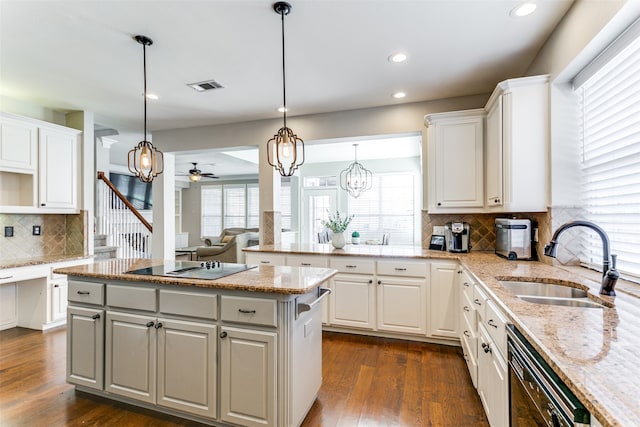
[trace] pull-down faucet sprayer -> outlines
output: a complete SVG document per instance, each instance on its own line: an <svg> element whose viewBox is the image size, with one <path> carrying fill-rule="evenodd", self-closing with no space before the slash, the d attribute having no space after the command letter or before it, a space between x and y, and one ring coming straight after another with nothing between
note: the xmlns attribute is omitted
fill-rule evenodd
<svg viewBox="0 0 640 427"><path fill-rule="evenodd" d="M619 275L615 268L616 255L610 255L613 261L612 268L609 268L610 248L610 244L608 236L602 228L592 222L586 221L572 221L561 226L556 230L550 242L545 246L544 251L545 256L556 258L558 240L559 236L565 231L570 228L578 226L583 226L592 229L599 235L602 240L603 258L602 268L603 270L603 276L601 285L600 294L615 296L614 288Z"/></svg>

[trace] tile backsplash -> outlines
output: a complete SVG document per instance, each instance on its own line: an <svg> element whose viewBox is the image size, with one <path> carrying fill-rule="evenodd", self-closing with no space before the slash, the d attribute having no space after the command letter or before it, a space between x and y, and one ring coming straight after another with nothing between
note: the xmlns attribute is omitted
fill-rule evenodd
<svg viewBox="0 0 640 427"><path fill-rule="evenodd" d="M88 251L84 237L86 233L87 224L86 211L76 214L69 215L59 214L0 214L0 259L4 261L16 259L64 255L86 255ZM5 226L13 226L13 237L4 237L4 230ZM33 226L40 226L41 232L40 236L34 236L32 232Z"/></svg>

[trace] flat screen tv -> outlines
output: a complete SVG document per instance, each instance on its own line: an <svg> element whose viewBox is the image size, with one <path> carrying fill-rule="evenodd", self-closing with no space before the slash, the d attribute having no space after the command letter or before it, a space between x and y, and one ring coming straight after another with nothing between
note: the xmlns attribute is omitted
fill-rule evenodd
<svg viewBox="0 0 640 427"><path fill-rule="evenodd" d="M134 176L111 172L110 171L109 178L113 184L136 209L141 210L147 210L152 208L152 184L142 182Z"/></svg>

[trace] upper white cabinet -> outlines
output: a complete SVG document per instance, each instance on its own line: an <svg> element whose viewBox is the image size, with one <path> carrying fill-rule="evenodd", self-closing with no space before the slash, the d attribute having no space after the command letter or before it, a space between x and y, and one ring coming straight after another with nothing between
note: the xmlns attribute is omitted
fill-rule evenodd
<svg viewBox="0 0 640 427"><path fill-rule="evenodd" d="M485 107L487 115L485 150L486 160L486 205L491 211L514 212L529 212L546 211L548 202L548 164L547 157L549 141L549 99L548 76L544 75L507 80L498 84Z"/></svg>
<svg viewBox="0 0 640 427"><path fill-rule="evenodd" d="M0 213L77 213L79 208L79 157L80 131L37 120L0 112Z"/></svg>
<svg viewBox="0 0 640 427"><path fill-rule="evenodd" d="M427 168L428 210L432 212L444 213L449 212L458 212L463 208L473 208L480 209L484 208L483 149L484 120L485 114L483 109L433 114L425 117L425 123L428 128L427 158L428 162Z"/></svg>

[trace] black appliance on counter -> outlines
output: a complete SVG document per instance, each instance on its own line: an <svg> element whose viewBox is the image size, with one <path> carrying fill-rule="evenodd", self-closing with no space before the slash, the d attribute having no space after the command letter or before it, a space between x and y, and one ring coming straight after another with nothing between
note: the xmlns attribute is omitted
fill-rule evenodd
<svg viewBox="0 0 640 427"><path fill-rule="evenodd" d="M217 261L198 262L182 261L177 261L167 262L163 263L165 264L128 271L125 273L147 276L157 276L192 279L207 280L213 280L217 279L251 269L257 266L252 265L229 263L224 263Z"/></svg>
<svg viewBox="0 0 640 427"><path fill-rule="evenodd" d="M461 252L469 252L471 247L470 242L470 228L468 223L464 222L449 222L445 224L445 242L447 251L460 253Z"/></svg>
<svg viewBox="0 0 640 427"><path fill-rule="evenodd" d="M577 427L588 427L590 423L590 414L575 396L518 330L511 323L506 329L508 337L509 391L509 415L511 427L523 426L558 427L572 426Z"/></svg>

